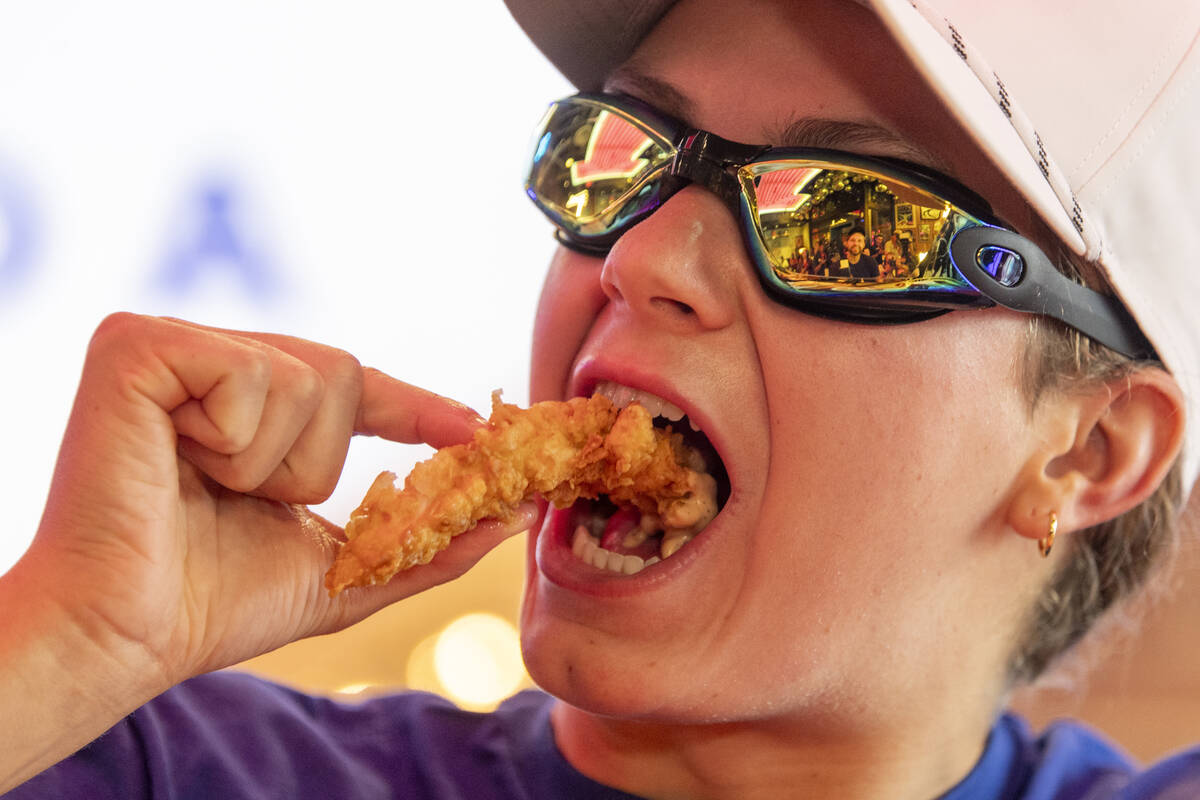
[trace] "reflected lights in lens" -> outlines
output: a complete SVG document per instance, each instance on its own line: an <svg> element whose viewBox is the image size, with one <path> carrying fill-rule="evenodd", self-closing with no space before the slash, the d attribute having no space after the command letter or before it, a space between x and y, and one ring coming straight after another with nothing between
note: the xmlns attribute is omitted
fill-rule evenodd
<svg viewBox="0 0 1200 800"><path fill-rule="evenodd" d="M565 204L566 210L574 210L575 214L577 218L583 215L584 211L587 207L589 196L589 191L585 188L569 196Z"/></svg>
<svg viewBox="0 0 1200 800"><path fill-rule="evenodd" d="M643 132L623 118L606 111L600 111L591 131L584 158L570 164L571 179L574 185L598 180L627 179L635 175L646 166L647 160L641 156L654 142Z"/></svg>
<svg viewBox="0 0 1200 800"><path fill-rule="evenodd" d="M821 170L808 167L789 168L766 172L758 176L755 192L760 214L794 211L809 200L811 195L802 192L807 185Z"/></svg>

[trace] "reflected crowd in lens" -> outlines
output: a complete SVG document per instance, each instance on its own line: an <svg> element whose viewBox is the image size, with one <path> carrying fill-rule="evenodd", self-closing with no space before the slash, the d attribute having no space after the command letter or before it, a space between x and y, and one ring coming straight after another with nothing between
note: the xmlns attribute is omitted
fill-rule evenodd
<svg viewBox="0 0 1200 800"><path fill-rule="evenodd" d="M942 277L950 268L950 261L943 257L956 226L958 213L945 203L925 193L869 172L823 169L818 166L785 168L750 168L757 215L757 227L776 274L787 283L891 284Z"/></svg>

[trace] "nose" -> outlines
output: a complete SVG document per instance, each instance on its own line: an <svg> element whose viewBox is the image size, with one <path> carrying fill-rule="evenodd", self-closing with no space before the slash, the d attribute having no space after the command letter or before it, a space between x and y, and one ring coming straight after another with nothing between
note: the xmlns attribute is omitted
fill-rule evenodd
<svg viewBox="0 0 1200 800"><path fill-rule="evenodd" d="M601 274L602 289L613 303L627 307L630 313L653 316L659 321L682 327L695 326L701 329L718 329L732 323L740 306L740 295L751 273L736 221L722 202L706 189L691 185L673 195L663 206L624 234L607 255Z"/></svg>

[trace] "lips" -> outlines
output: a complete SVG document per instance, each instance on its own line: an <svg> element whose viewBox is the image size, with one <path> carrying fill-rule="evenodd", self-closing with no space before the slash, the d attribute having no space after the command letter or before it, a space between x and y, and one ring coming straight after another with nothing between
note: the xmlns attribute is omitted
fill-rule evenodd
<svg viewBox="0 0 1200 800"><path fill-rule="evenodd" d="M613 578L624 579L647 572L665 571L667 561L682 562L678 554L687 552L688 545L713 519L730 494L730 483L721 458L695 418L685 410L687 401L677 402L650 391L605 378L597 380L590 386L590 393L606 396L619 408L636 402L655 417L655 427L667 429L682 436L687 460L681 460L692 472L694 490L660 516L642 513L633 508L616 506L603 497L596 501L582 500L569 509L554 512L546 530L559 551L568 550L576 573L581 568L606 580Z"/></svg>

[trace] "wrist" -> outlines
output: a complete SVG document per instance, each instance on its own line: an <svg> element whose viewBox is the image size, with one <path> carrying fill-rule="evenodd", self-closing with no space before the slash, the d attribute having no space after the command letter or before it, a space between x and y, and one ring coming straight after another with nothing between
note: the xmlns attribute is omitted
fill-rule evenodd
<svg viewBox="0 0 1200 800"><path fill-rule="evenodd" d="M68 756L109 729L116 722L167 687L159 669L144 652L139 656L135 645L96 638L81 621L81 616L62 606L42 584L35 569L25 559L0 578L0 610L6 621L0 629L0 714L9 723L0 727L0 792L4 792Z"/></svg>

